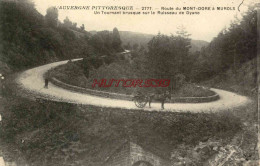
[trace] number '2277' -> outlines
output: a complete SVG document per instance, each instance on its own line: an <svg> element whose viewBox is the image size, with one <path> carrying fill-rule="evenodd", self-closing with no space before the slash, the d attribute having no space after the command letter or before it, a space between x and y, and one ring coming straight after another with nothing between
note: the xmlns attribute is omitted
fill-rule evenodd
<svg viewBox="0 0 260 166"><path fill-rule="evenodd" d="M152 10L152 7L142 7L142 10Z"/></svg>

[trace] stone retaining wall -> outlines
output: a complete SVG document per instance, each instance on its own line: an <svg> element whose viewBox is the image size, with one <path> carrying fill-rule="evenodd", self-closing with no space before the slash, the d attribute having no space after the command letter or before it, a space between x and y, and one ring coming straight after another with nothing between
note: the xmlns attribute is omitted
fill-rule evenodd
<svg viewBox="0 0 260 166"><path fill-rule="evenodd" d="M171 103L197 103L210 102L218 100L220 98L219 95L214 92L215 94L211 96L203 97L185 97L173 98L171 99Z"/></svg>
<svg viewBox="0 0 260 166"><path fill-rule="evenodd" d="M124 100L130 100L130 102L133 98L133 95L128 95L116 93L107 92L94 90L80 87L68 84L61 81L56 78L52 77L50 81L51 82L55 85L66 89L82 93L90 94L91 95L103 97L108 98ZM214 95L205 97L184 97L172 98L170 102L169 100L169 103L198 103L215 101L219 99L219 95L213 91L211 91L215 93Z"/></svg>
<svg viewBox="0 0 260 166"><path fill-rule="evenodd" d="M50 81L51 81L51 83L55 84L53 85L59 86L63 88L78 92L83 93L84 93L97 96L108 98L118 99L127 100L132 100L133 96L132 95L128 95L116 93L107 92L94 90L80 87L68 84L61 81L53 77Z"/></svg>

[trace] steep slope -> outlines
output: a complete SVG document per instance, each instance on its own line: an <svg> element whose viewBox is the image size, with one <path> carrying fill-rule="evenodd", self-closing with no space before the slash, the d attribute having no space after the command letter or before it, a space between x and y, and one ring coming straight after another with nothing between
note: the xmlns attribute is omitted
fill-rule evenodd
<svg viewBox="0 0 260 166"><path fill-rule="evenodd" d="M44 25L44 17L39 13L35 10L33 4L25 2L16 2L1 1L1 28L2 36L1 34L2 46L3 44L0 60L2 63L7 64L10 68L15 69L20 69L24 67L28 67L32 66L46 62L46 59L56 59L60 54L58 49L55 49L54 41L51 41L52 33L51 29L47 29Z"/></svg>
<svg viewBox="0 0 260 166"><path fill-rule="evenodd" d="M1 1L0 4L0 41L0 65L1 63L0 73L6 73L12 71L17 71L36 66L63 59L68 59L78 57L83 57L87 52L91 46L88 45L87 38L84 36L80 38L67 28L59 24L53 27L47 24L44 16L39 13L35 8L33 4L26 0L19 1Z"/></svg>
<svg viewBox="0 0 260 166"><path fill-rule="evenodd" d="M259 69L257 69L257 58L255 58L243 64L236 70L231 69L227 70L227 71L216 76L212 79L208 81L204 83L210 85L208 86L213 86L225 89L227 89L236 92L250 95L255 94L257 94L257 76L259 73Z"/></svg>

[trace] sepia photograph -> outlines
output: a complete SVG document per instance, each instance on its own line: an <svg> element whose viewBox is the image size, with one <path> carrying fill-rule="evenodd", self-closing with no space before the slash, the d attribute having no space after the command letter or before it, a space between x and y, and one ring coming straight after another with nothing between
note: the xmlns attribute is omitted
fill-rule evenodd
<svg viewBox="0 0 260 166"><path fill-rule="evenodd" d="M260 25L260 3L256 0L0 0L0 166L259 166L260 135L259 130L259 99L260 47L259 43Z"/></svg>

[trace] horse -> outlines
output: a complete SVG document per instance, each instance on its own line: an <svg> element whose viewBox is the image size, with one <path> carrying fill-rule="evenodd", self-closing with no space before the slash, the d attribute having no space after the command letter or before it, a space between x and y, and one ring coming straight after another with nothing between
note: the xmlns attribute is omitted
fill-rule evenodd
<svg viewBox="0 0 260 166"><path fill-rule="evenodd" d="M170 99L171 99L171 93L170 95L169 91L164 92L166 93L158 94L152 94L148 96L149 108L151 108L151 102L154 100L160 101L161 103L161 108L164 109L164 104L167 98Z"/></svg>

